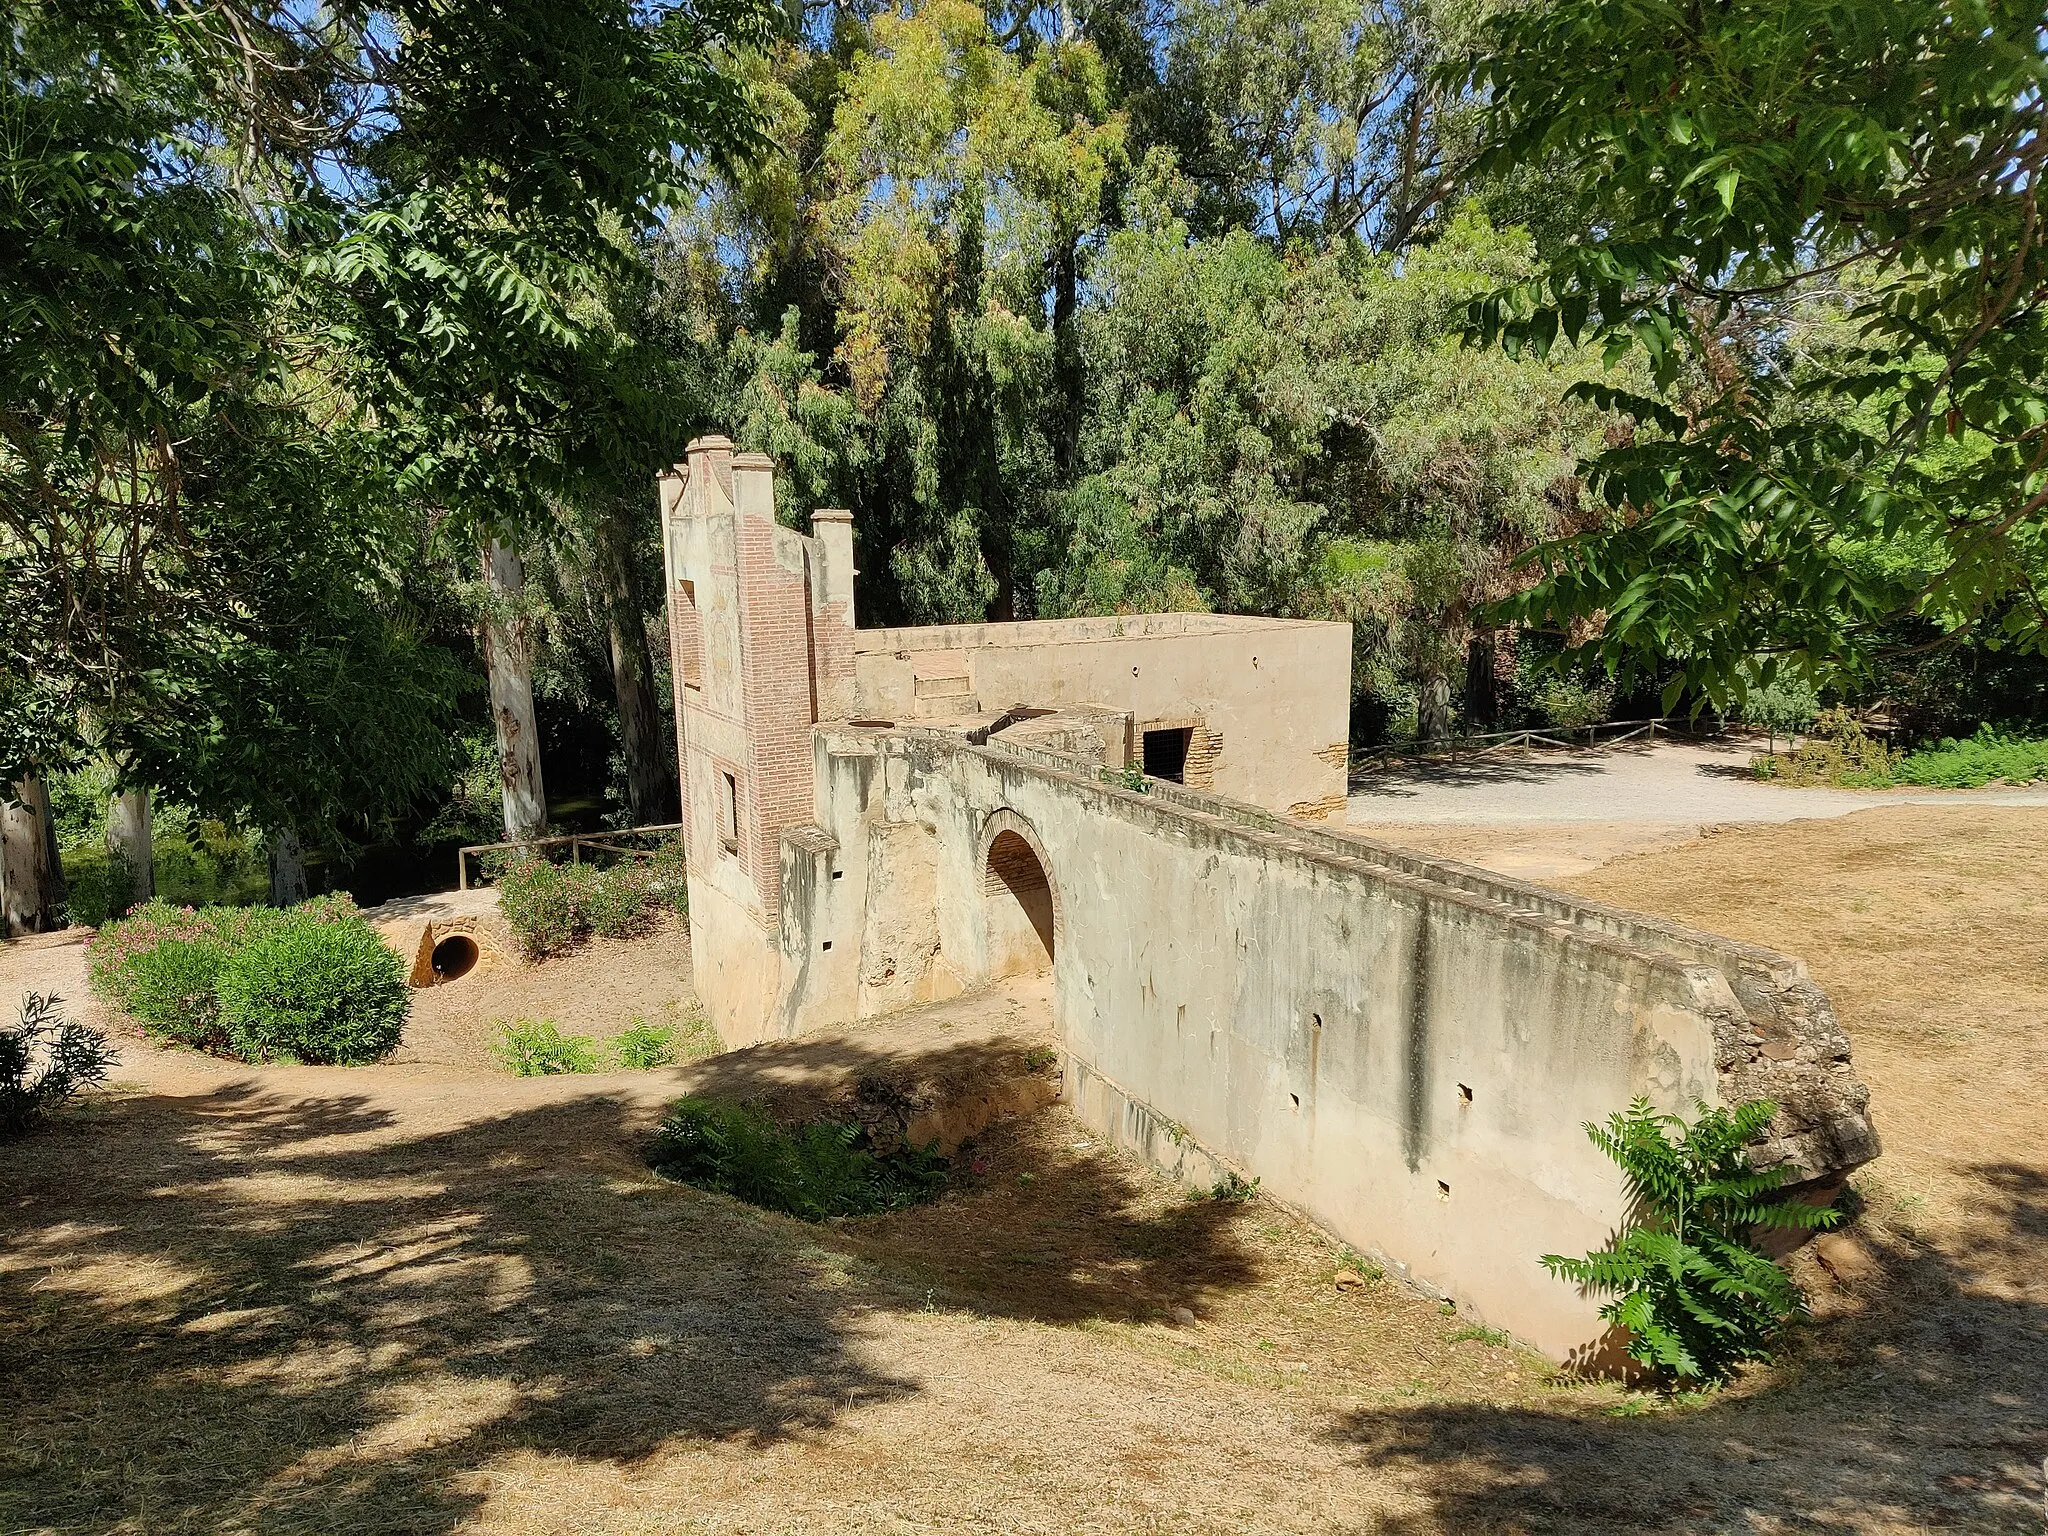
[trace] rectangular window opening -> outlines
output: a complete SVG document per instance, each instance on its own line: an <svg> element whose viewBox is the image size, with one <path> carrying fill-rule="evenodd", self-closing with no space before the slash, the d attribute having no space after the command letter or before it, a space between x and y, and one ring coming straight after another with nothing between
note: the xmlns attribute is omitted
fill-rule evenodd
<svg viewBox="0 0 2048 1536"><path fill-rule="evenodd" d="M683 686L701 691L703 642L701 617L696 603L693 581L681 580L676 583L677 625L679 631L678 660Z"/></svg>
<svg viewBox="0 0 2048 1536"><path fill-rule="evenodd" d="M738 826L739 822L737 786L736 776L731 773L721 773L722 793L720 807L720 835L722 848L726 853L737 855L739 848Z"/></svg>
<svg viewBox="0 0 2048 1536"><path fill-rule="evenodd" d="M1192 727L1144 730L1142 740L1142 765L1145 776L1175 783L1184 783L1187 760L1193 733Z"/></svg>

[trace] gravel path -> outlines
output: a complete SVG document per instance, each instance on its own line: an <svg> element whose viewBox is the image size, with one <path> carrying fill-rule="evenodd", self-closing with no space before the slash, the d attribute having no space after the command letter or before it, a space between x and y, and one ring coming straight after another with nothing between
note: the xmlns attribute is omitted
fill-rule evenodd
<svg viewBox="0 0 2048 1536"><path fill-rule="evenodd" d="M1509 755L1456 764L1426 764L1370 777L1350 799L1350 823L1457 824L1578 822L1769 823L1839 816L1876 806L1901 804L2048 805L2048 790L1985 789L1972 791L1859 791L1788 787L1759 782L1749 777L1750 744L1656 742L1648 745L1629 744L1593 752L1542 752L1520 757Z"/></svg>

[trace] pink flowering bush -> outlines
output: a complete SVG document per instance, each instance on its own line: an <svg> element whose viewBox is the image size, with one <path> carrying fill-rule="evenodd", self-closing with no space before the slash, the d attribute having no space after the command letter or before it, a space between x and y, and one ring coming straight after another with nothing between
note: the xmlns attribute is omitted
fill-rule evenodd
<svg viewBox="0 0 2048 1536"><path fill-rule="evenodd" d="M375 938L346 893L319 897L288 910L260 907L181 907L159 900L137 905L124 917L101 928L88 943L88 971L94 993L130 1016L155 1038L203 1050L232 1054L248 1032L230 1029L222 1018L221 986L239 958L282 927L317 930L345 924Z"/></svg>

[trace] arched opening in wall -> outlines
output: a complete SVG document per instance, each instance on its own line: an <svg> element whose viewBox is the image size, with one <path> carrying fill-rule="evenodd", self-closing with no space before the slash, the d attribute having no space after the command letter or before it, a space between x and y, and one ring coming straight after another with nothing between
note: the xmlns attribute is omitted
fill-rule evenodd
<svg viewBox="0 0 2048 1536"><path fill-rule="evenodd" d="M984 905L988 926L990 976L999 977L1047 970L1053 963L1055 938L1053 893L1047 872L1030 843L1017 832L1006 828L998 833L989 845L984 882Z"/></svg>

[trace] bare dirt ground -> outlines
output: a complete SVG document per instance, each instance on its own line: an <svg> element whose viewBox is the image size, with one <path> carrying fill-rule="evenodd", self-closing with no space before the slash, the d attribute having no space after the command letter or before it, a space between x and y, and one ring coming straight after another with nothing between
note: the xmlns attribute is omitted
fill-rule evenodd
<svg viewBox="0 0 2048 1536"><path fill-rule="evenodd" d="M701 1072L755 1070L726 1057L665 1073L526 1080L456 1063L261 1070L136 1049L120 1075L137 1083L0 1154L0 1531L1276 1532L2040 1530L2048 1399L2048 914L2037 872L2048 810L1896 807L1839 820L1745 829L1615 861L1572 887L1804 954L1850 1023L1888 1152L1859 1182L1870 1206L1832 1274L1800 1255L1819 1313L1782 1364L1711 1400L1664 1410L1610 1386L1555 1383L1541 1362L1388 1283L1337 1289L1338 1251L1269 1202L1192 1201L1111 1152L1058 1109L1007 1120L969 1146L945 1200L885 1218L812 1227L651 1177L637 1150L660 1105ZM902 1051L851 1031L830 1048L840 1081ZM0 989L68 955L0 949ZM556 1015L565 1029L605 1034L577 1016L573 988ZM984 1049L971 1029L951 1048L957 1065Z"/></svg>

